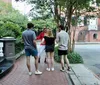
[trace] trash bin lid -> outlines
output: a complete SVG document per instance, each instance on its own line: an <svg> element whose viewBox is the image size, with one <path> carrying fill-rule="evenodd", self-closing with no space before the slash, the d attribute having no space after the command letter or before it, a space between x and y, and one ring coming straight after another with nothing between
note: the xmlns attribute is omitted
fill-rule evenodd
<svg viewBox="0 0 100 85"><path fill-rule="evenodd" d="M4 37L0 39L0 41L13 41L17 40L13 37Z"/></svg>
<svg viewBox="0 0 100 85"><path fill-rule="evenodd" d="M3 39L14 39L14 37L3 37Z"/></svg>

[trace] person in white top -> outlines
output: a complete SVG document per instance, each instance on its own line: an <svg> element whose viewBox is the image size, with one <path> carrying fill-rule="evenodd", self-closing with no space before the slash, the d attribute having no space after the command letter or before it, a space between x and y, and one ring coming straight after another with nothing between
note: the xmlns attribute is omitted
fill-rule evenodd
<svg viewBox="0 0 100 85"><path fill-rule="evenodd" d="M58 56L62 57L60 58L61 60L60 59L61 63L61 71L65 71L64 64L64 59L66 61L67 67L68 72L70 70L69 61L67 57L68 51L68 46L69 36L67 32L65 31L63 26L61 24L59 27L59 32L58 32L56 37L56 41L58 44Z"/></svg>

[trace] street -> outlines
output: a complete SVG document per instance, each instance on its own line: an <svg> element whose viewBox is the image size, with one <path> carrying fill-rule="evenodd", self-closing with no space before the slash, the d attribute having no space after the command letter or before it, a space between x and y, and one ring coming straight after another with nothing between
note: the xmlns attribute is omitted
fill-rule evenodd
<svg viewBox="0 0 100 85"><path fill-rule="evenodd" d="M100 44L82 44L78 45L79 44L75 45L75 52L79 53L82 57L84 62L84 65L88 68L98 76L100 77Z"/></svg>

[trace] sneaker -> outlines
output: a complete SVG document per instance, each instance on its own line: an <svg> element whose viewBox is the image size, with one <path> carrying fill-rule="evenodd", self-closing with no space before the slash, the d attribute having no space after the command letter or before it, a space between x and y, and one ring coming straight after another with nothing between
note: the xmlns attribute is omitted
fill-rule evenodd
<svg viewBox="0 0 100 85"><path fill-rule="evenodd" d="M60 71L64 72L65 70L64 69L60 69Z"/></svg>
<svg viewBox="0 0 100 85"><path fill-rule="evenodd" d="M70 67L69 66L67 70L70 71L71 71Z"/></svg>
<svg viewBox="0 0 100 85"><path fill-rule="evenodd" d="M60 70L60 71L64 72L65 70L63 66Z"/></svg>
<svg viewBox="0 0 100 85"><path fill-rule="evenodd" d="M43 73L39 71L39 70L34 72L36 73L34 74L39 75Z"/></svg>
<svg viewBox="0 0 100 85"><path fill-rule="evenodd" d="M54 71L54 68L51 68L51 71Z"/></svg>
<svg viewBox="0 0 100 85"><path fill-rule="evenodd" d="M29 76L33 75L32 74L32 72L29 72Z"/></svg>
<svg viewBox="0 0 100 85"><path fill-rule="evenodd" d="M50 71L50 68L46 68L47 71Z"/></svg>

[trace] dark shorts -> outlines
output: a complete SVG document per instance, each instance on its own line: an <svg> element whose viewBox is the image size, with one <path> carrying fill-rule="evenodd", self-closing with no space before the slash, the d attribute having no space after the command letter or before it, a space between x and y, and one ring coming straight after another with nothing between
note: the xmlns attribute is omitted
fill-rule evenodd
<svg viewBox="0 0 100 85"><path fill-rule="evenodd" d="M54 52L54 45L46 45L45 47L45 51L48 52Z"/></svg>
<svg viewBox="0 0 100 85"><path fill-rule="evenodd" d="M68 51L66 50L58 50L58 54L59 56L63 55L67 55L68 53Z"/></svg>
<svg viewBox="0 0 100 85"><path fill-rule="evenodd" d="M25 54L27 57L32 55L33 56L35 57L38 56L38 53L36 49L25 49Z"/></svg>

